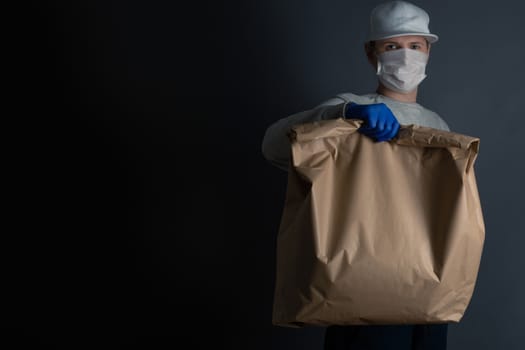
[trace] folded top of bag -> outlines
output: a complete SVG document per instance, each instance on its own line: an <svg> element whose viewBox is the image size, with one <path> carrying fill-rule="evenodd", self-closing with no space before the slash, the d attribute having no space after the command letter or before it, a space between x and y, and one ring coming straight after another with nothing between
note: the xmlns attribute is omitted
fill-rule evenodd
<svg viewBox="0 0 525 350"><path fill-rule="evenodd" d="M412 124L410 125L402 125L397 136L389 142L400 145L411 146L441 148L447 148L453 155L455 159L470 156L473 160L479 152L479 138L457 133ZM334 137L347 136L356 132L363 123L362 120L338 118L339 119L324 120L296 125L293 127L288 135L292 144L297 142L301 143L329 137Z"/></svg>
<svg viewBox="0 0 525 350"><path fill-rule="evenodd" d="M401 126L398 136L391 141L401 145L409 145L431 147L455 147L463 149L472 148L477 154L479 145L479 138L457 133L411 124ZM336 137L351 134L357 131L362 124L362 120L337 118L332 120L324 120L297 125L293 127L289 135L292 142L307 142L316 139L328 137Z"/></svg>

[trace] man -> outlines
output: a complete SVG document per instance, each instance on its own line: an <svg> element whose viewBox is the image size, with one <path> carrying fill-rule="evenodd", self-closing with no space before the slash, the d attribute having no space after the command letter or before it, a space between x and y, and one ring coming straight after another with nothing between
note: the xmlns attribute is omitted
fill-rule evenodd
<svg viewBox="0 0 525 350"><path fill-rule="evenodd" d="M293 125L321 120L340 118L361 119L363 124L359 132L379 142L387 141L397 136L400 124L415 124L449 131L448 126L440 116L417 103L418 86L425 77L425 69L432 44L438 40L438 36L429 32L429 16L423 9L404 1L390 1L377 6L371 11L369 34L365 44L365 52L378 77L378 86L376 92L364 95L357 95L350 93L340 94L312 109L295 114L277 121L266 130L262 145L262 151L267 161L284 170L288 170L290 159L290 144L287 134ZM447 324L433 325L350 326L330 326L326 329L325 340L325 350L346 349L422 349L429 350L446 349L447 335Z"/></svg>
<svg viewBox="0 0 525 350"><path fill-rule="evenodd" d="M416 124L449 131L447 124L435 113L423 107L416 102L419 84L425 77L424 71L432 43L438 40L437 36L430 33L428 28L429 18L425 11L407 2L401 1L391 1L378 6L372 10L368 40L365 44L365 50L369 61L376 71L378 78L378 87L375 93L358 96L351 93L340 94L312 109L295 114L277 121L266 130L262 145L262 152L266 159L283 170L288 170L290 147L287 133L293 125L326 119L344 118L361 119L366 123L360 131L378 141L387 141L396 136L400 124Z"/></svg>

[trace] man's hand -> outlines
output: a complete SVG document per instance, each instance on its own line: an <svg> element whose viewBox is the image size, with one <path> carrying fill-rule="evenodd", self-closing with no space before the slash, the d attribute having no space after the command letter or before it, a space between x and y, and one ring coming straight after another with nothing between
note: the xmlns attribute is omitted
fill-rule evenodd
<svg viewBox="0 0 525 350"><path fill-rule="evenodd" d="M373 139L378 142L384 141L388 141L397 136L400 126L397 120L389 108L383 103L364 105L352 103L346 105L345 117L349 119L360 119L364 121L363 125L359 128L359 132Z"/></svg>

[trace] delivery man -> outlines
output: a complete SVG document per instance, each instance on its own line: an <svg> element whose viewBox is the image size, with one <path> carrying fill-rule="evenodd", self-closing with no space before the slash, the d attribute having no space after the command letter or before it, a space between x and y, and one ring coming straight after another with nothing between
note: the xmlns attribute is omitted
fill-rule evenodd
<svg viewBox="0 0 525 350"><path fill-rule="evenodd" d="M418 85L426 78L425 69L428 61L431 45L438 40L438 36L429 32L429 16L424 10L406 1L390 1L377 6L371 11L369 32L365 44L365 52L378 77L378 86L376 92L363 95L348 93L339 94L312 109L300 112L279 120L267 128L262 144L262 153L269 162L284 170L288 170L291 155L290 144L287 134L294 125L315 121L339 118L358 119L364 121L359 132L378 142L388 141L396 137L401 123L406 125L413 124L449 131L447 124L440 116L417 103ZM447 324L430 325L382 325L366 326L334 325L327 327L325 335L325 350L396 349L438 350L446 349L447 339Z"/></svg>

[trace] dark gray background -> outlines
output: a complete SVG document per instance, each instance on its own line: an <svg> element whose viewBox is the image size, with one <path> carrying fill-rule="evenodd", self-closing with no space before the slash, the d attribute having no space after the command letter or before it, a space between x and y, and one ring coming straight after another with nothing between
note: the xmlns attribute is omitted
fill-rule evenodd
<svg viewBox="0 0 525 350"><path fill-rule="evenodd" d="M362 49L370 11L378 1L249 1L179 3L164 1L114 1L38 2L20 19L15 43L8 55L16 64L8 68L16 75L10 88L16 108L6 157L9 188L14 190L6 216L17 224L4 236L3 253L5 304L0 317L3 335L0 341L42 348L175 349L188 340L188 348L264 349L322 349L323 328L291 329L271 326L276 237L284 199L286 174L266 163L259 149L265 129L275 120L314 106L340 92L366 93L375 89L375 78ZM486 226L486 243L475 293L462 322L450 326L449 349L521 349L525 341L524 225L522 139L524 128L522 105L525 54L523 18L524 6L520 1L503 0L495 3L472 1L417 1L431 15L430 29L441 37L433 47L425 81L421 85L419 102L440 114L454 130L482 139L476 169Z"/></svg>

